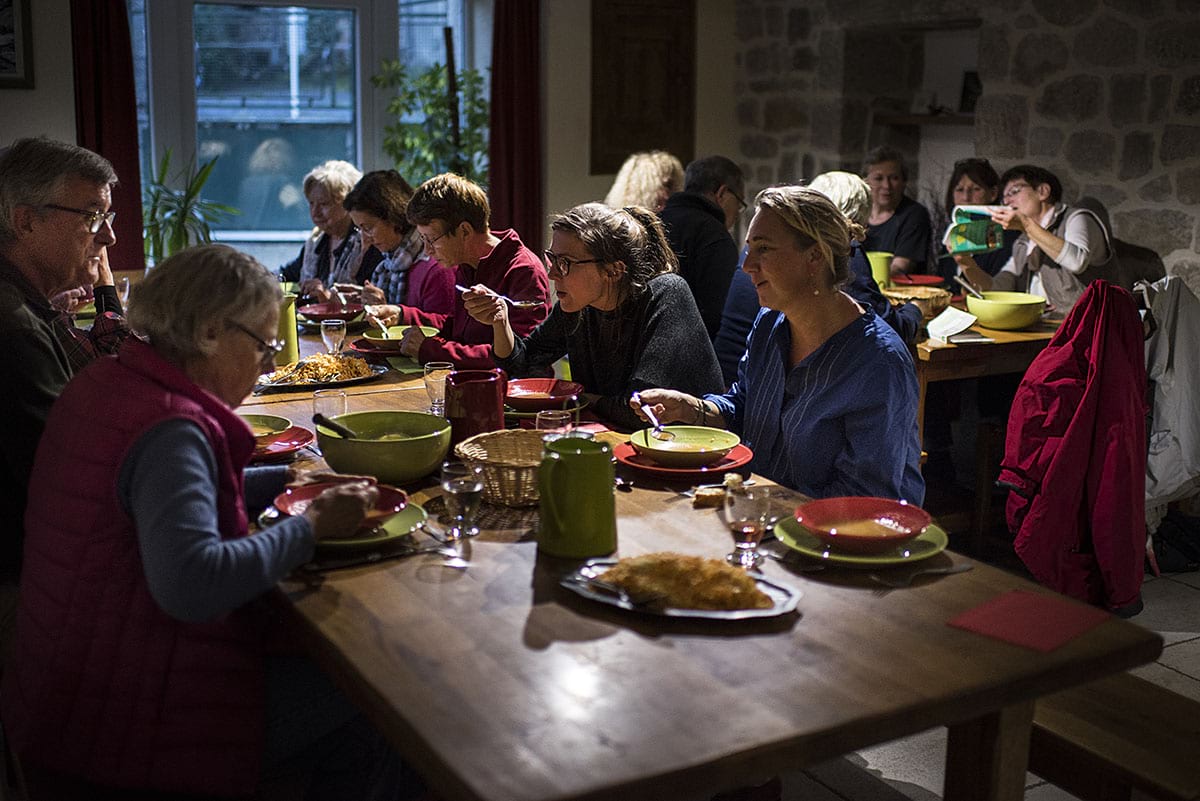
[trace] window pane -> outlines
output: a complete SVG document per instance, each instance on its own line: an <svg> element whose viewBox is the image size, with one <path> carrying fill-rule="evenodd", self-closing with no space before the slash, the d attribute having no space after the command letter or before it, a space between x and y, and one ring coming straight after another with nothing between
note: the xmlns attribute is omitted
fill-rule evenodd
<svg viewBox="0 0 1200 801"><path fill-rule="evenodd" d="M243 212L218 226L222 230L303 230L312 227L302 189L303 176L314 166L329 159L342 159L357 164L355 80L355 16L352 10L307 9L300 7L236 6L201 2L195 4L197 135L198 160L220 156L204 192L206 198L238 208Z"/></svg>

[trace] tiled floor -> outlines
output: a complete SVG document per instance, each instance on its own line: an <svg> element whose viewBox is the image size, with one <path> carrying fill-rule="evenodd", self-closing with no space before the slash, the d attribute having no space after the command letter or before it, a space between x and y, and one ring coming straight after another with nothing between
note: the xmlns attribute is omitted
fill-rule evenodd
<svg viewBox="0 0 1200 801"><path fill-rule="evenodd" d="M936 729L911 737L874 747L809 770L784 777L784 801L824 801L829 798L849 801L935 801L941 797L946 740L945 729ZM1181 694L1200 701L1200 572L1169 574L1157 578L1147 575L1143 589L1144 611L1131 621L1162 634L1167 645L1157 662L1138 668L1134 673ZM1026 801L1069 801L1075 797L1029 774L1027 778Z"/></svg>

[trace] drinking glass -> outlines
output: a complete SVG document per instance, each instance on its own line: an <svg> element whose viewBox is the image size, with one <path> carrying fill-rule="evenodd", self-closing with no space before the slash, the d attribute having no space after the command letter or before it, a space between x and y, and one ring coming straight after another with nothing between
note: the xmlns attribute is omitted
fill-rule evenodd
<svg viewBox="0 0 1200 801"><path fill-rule="evenodd" d="M322 414L328 418L333 418L347 413L347 395L345 391L338 389L322 389L314 391L313 402L313 408L314 414Z"/></svg>
<svg viewBox="0 0 1200 801"><path fill-rule="evenodd" d="M453 370L453 364L448 362L429 362L424 365L424 383L431 405L429 409L430 413L444 417L445 387L446 378Z"/></svg>
<svg viewBox="0 0 1200 801"><path fill-rule="evenodd" d="M444 534L450 539L458 539L477 535L479 530L474 521L482 501L484 485L482 464L455 462L445 462L442 467L441 476L441 485L447 512L450 517L450 523Z"/></svg>
<svg viewBox="0 0 1200 801"><path fill-rule="evenodd" d="M573 412L565 410L545 410L536 412L535 421L535 430L567 434L573 426Z"/></svg>
<svg viewBox="0 0 1200 801"><path fill-rule="evenodd" d="M735 545L734 551L727 555L726 561L734 565L749 569L757 567L762 558L756 550L765 532L766 522L771 510L771 501L769 489L765 487L744 487L726 491L724 506L725 521L733 537Z"/></svg>
<svg viewBox="0 0 1200 801"><path fill-rule="evenodd" d="M123 308L127 308L131 286L129 276L124 276L119 279L117 286L117 289Z"/></svg>
<svg viewBox="0 0 1200 801"><path fill-rule="evenodd" d="M321 329L322 339L327 349L328 353L333 354L340 353L346 334L346 321L339 319L322 320Z"/></svg>

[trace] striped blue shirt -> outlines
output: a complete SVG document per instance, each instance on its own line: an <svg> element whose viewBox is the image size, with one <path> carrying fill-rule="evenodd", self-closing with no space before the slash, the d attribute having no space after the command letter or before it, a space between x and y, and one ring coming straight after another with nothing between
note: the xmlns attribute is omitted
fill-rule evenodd
<svg viewBox="0 0 1200 801"><path fill-rule="evenodd" d="M916 504L923 503L925 488L920 469L920 446L917 423L918 387L911 354L893 329L868 309L795 366L790 368L791 332L783 313L763 308L758 315L739 366L738 379L726 394L705 396L717 404L728 425L754 453L751 470L815 498L842 496L871 496L904 499Z"/></svg>

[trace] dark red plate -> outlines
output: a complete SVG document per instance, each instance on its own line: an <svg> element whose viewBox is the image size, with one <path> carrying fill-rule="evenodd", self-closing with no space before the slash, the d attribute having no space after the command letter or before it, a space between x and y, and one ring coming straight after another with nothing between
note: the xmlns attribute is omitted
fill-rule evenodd
<svg viewBox="0 0 1200 801"><path fill-rule="evenodd" d="M712 476L719 475L742 467L749 463L753 457L752 450L743 444L736 445L724 458L712 465L697 469L668 468L661 466L649 459L638 454L629 442L618 444L613 450L614 458L620 463L640 471L669 480L700 482L709 480Z"/></svg>
<svg viewBox="0 0 1200 801"><path fill-rule="evenodd" d="M337 482L327 482L288 488L274 499L274 505L281 513L293 516L303 514L314 498L327 488L337 486ZM363 526L369 527L403 510L407 505L407 496L404 491L387 485L377 484L379 495L374 506L365 516Z"/></svg>
<svg viewBox="0 0 1200 801"><path fill-rule="evenodd" d="M913 274L910 275L899 274L891 276L891 282L897 285L920 286L939 286L945 284L945 279L937 275Z"/></svg>
<svg viewBox="0 0 1200 801"><path fill-rule="evenodd" d="M510 380L507 385L506 402L513 410L520 412L532 412L555 409L561 409L572 399L585 390L581 383L551 378L527 378Z"/></svg>
<svg viewBox="0 0 1200 801"><path fill-rule="evenodd" d="M294 425L282 431L256 439L256 446L251 457L251 462L262 462L281 461L292 456L301 449L313 441L314 437L312 432L302 427Z"/></svg>
<svg viewBox="0 0 1200 801"><path fill-rule="evenodd" d="M363 304L348 303L344 306L331 302L303 306L297 309L297 313L314 322L319 322L331 319L342 319L348 322L355 319L361 315L364 310Z"/></svg>

